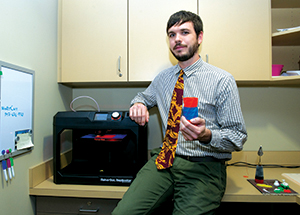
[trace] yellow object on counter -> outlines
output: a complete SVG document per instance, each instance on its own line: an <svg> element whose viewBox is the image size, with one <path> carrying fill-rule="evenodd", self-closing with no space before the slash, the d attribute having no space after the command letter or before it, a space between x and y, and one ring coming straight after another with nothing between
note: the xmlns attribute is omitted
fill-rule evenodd
<svg viewBox="0 0 300 215"><path fill-rule="evenodd" d="M265 184L255 184L258 186L268 188L272 188L273 186Z"/></svg>

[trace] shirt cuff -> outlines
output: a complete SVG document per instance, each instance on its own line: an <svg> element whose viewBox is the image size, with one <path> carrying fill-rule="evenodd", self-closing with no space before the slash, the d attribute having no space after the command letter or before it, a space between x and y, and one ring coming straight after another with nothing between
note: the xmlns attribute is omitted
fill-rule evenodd
<svg viewBox="0 0 300 215"><path fill-rule="evenodd" d="M211 135L211 140L209 144L211 146L214 148L219 148L219 147L221 140L221 135L219 131L215 130L211 130L211 133L212 137Z"/></svg>

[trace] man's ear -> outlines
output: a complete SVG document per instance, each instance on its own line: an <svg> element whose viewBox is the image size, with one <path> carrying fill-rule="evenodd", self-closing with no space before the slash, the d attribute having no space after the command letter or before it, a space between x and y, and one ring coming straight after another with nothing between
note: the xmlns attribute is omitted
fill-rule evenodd
<svg viewBox="0 0 300 215"><path fill-rule="evenodd" d="M203 39L203 31L201 31L198 36L198 44L200 45L202 43Z"/></svg>

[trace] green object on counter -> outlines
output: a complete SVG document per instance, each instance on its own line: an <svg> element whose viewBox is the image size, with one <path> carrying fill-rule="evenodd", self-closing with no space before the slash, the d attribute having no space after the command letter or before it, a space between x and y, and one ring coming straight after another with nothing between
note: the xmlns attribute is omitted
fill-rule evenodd
<svg viewBox="0 0 300 215"><path fill-rule="evenodd" d="M283 192L279 189L278 188L274 189L275 194L276 193L278 193Z"/></svg>

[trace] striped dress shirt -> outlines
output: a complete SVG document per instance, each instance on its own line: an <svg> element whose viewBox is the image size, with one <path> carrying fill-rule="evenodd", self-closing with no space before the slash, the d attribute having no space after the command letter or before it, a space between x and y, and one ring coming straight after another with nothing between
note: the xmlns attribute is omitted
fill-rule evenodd
<svg viewBox="0 0 300 215"><path fill-rule="evenodd" d="M206 127L212 131L212 137L210 143L206 144L197 140L191 141L186 141L180 131L179 133L178 142L176 153L180 155L201 157L210 156L220 159L231 160L231 152L242 150L247 137L247 132L240 105L239 95L235 80L231 74L221 69L204 62L201 58L192 65L184 69L184 97L198 97L198 116L206 120ZM169 109L173 90L181 69L178 64L159 73L144 92L138 93L136 97L131 101L131 105L137 102L141 102L149 109L156 105L160 113L163 132L164 136L166 131Z"/></svg>

